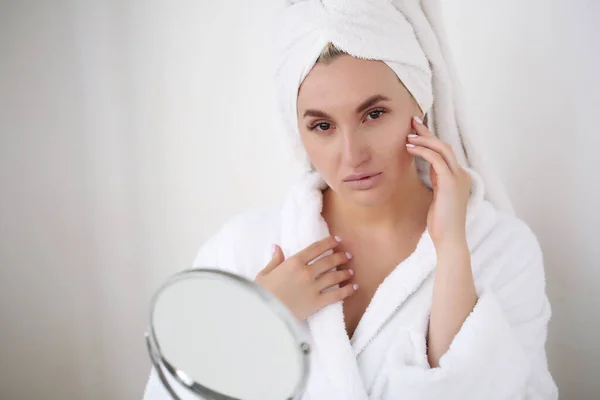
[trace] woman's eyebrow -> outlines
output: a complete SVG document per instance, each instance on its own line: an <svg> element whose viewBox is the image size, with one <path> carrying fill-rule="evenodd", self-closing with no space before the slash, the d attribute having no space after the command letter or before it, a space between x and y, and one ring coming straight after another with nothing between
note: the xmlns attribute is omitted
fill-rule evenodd
<svg viewBox="0 0 600 400"><path fill-rule="evenodd" d="M385 96L380 94L377 94L372 96L367 99L357 107L356 112L357 113L359 113L370 107L375 104L381 101L390 101L390 99L389 98Z"/></svg>
<svg viewBox="0 0 600 400"><path fill-rule="evenodd" d="M381 101L390 101L389 97L379 94L371 96L361 103L356 109L356 113L360 113L371 106ZM331 117L326 113L322 111L313 109L307 109L302 117L310 117L327 118L331 119Z"/></svg>

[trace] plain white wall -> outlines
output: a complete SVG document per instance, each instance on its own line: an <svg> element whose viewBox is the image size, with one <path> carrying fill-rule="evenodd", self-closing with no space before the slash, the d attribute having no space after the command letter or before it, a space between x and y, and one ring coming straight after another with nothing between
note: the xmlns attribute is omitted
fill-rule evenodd
<svg viewBox="0 0 600 400"><path fill-rule="evenodd" d="M45 1L0 1L0 319L0 397L4 399L140 399L149 367L143 341L149 295L166 276L190 265L201 242L233 214L251 208L280 202L298 167L285 155L270 84L269 22L277 9L270 0L224 2L168 1ZM600 32L591 17L600 15L597 1L473 1L445 1L449 32L471 113L523 219L538 233L545 252L549 294L554 310L548 349L551 367L564 399L586 399L600 396L600 384L595 377L600 365L598 301L594 295L600 287L597 204L600 192L592 157L597 152L600 96L599 57L593 50Z"/></svg>
<svg viewBox="0 0 600 400"><path fill-rule="evenodd" d="M190 266L201 243L232 215L252 207L274 204L282 199L294 167L282 151L276 125L272 96L265 84L271 81L266 43L271 39L266 27L275 11L268 0L248 2L146 1L50 1L13 1L0 3L0 309L0 398L13 400L48 399L140 399L149 368L143 337L151 292L169 275Z"/></svg>

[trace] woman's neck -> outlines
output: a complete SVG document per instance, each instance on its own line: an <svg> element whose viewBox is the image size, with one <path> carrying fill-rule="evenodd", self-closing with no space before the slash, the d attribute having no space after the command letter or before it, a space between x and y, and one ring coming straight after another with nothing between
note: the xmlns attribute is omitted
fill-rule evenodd
<svg viewBox="0 0 600 400"><path fill-rule="evenodd" d="M323 216L330 226L336 230L343 225L343 230L365 234L388 235L408 230L412 231L424 229L430 204L433 199L433 193L420 179L414 167L402 184L398 185L396 192L391 196L386 203L375 206L364 206L346 200L329 188L323 192Z"/></svg>

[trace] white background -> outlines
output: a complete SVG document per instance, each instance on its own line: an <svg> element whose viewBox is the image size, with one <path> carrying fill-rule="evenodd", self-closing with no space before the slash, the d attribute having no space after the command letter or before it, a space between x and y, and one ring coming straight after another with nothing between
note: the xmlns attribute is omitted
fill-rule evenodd
<svg viewBox="0 0 600 400"><path fill-rule="evenodd" d="M228 218L248 208L279 203L297 169L284 149L272 94L268 27L276 8L273 1L33 1L3 0L0 5L0 398L10 400L53 399L140 399L149 368L143 340L149 295L165 277L190 265L200 244ZM548 291L554 311L547 348L552 371L564 399L591 399L600 397L599 291L600 274L598 149L600 145L600 100L599 3L594 1L492 1L445 1L448 30L473 121L510 192L518 214L537 232L545 252Z"/></svg>

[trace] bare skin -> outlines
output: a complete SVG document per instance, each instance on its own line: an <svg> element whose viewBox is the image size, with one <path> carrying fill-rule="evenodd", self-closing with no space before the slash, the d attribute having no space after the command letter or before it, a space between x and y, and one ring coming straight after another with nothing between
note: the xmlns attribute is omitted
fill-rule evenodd
<svg viewBox="0 0 600 400"><path fill-rule="evenodd" d="M431 367L436 367L477 300L472 275L465 230L466 208L470 186L470 177L458 164L450 147L436 138L418 118L424 118L417 103L392 70L382 62L358 59L344 54L328 64L317 64L302 83L298 95L298 125L302 140L311 161L328 185L323 194L323 214L331 233L344 239L334 250L339 254L348 253L352 256L336 265L336 269L353 270L353 275L341 282L339 298L343 300L347 333L351 336L380 283L403 260L413 252L422 233L427 227L436 248L438 259L428 336L428 356ZM291 264L278 249L275 253L268 272L264 274L263 283L272 288L283 285L283 274L278 280L273 273L281 266ZM415 164L415 156L423 157L432 164L430 173L433 184L432 191L419 180ZM314 301L314 289L305 288L304 297L311 307L292 306L303 310L298 315L304 317L331 303ZM349 176L362 173L378 175L367 188L348 182ZM353 293L349 283L358 285L359 289ZM333 270L324 275L340 272Z"/></svg>
<svg viewBox="0 0 600 400"><path fill-rule="evenodd" d="M378 287L394 268L414 251L419 240L425 228L425 224L420 219L415 219L413 225L398 226L387 231L354 230L352 226L348 224L335 206L331 189L324 192L324 206L323 215L331 230L345 239L340 246L340 250L347 251L352 254L353 258L339 268L346 269L351 268L355 272L351 283L357 283L360 288L353 296L344 300L343 305L346 328L349 337L352 337L357 326ZM423 201L420 214L427 214L428 201Z"/></svg>
<svg viewBox="0 0 600 400"><path fill-rule="evenodd" d="M415 101L393 72L382 62L360 60L343 55L328 65L315 66L300 88L298 100L299 127L304 145L314 166L323 176L329 187L323 194L323 215L331 231L344 238L342 249L352 254L353 258L342 268L353 268L355 272L352 281L358 283L360 291L343 302L347 333L351 337L379 285L400 262L413 252L426 226L426 216L434 194L419 180L413 158L405 149L406 138L412 131L410 118L420 112ZM354 190L343 183L345 176L363 172L384 172L378 186L368 190ZM374 94L380 94L390 99L377 102L357 113L356 107ZM330 118L313 116L309 109L325 112Z"/></svg>
<svg viewBox="0 0 600 400"><path fill-rule="evenodd" d="M299 320L303 320L328 305L344 299L354 294L356 290L351 284L341 288L325 291L333 286L350 279L352 275L348 270L338 271L329 271L349 260L345 253L336 250L339 245L339 240L334 237L328 237L314 243L291 257L285 258L280 246L274 245L272 261L257 275L254 281L278 297ZM311 264L311 262L329 250L335 250L331 255L326 256Z"/></svg>

